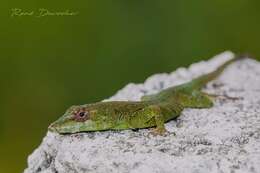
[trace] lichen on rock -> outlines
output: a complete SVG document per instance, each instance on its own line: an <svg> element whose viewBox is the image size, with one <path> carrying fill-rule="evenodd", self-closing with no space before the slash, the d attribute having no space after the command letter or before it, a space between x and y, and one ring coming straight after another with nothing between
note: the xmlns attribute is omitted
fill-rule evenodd
<svg viewBox="0 0 260 173"><path fill-rule="evenodd" d="M166 136L158 136L154 137L149 135L149 129L145 129L136 131L127 130L121 131L112 131L72 134L73 135L61 135L49 132L43 140L41 144L28 158L28 168L23 172L28 173L91 173L95 172L100 173L112 173L116 172L125 173L137 173L142 172L157 173L188 172L192 173L225 172L253 172L251 173L260 172L260 63L251 59L246 59L235 63L228 67L222 75L216 80L208 84L205 90L210 93L240 98L237 100L232 100L219 97L214 102L214 107L209 109L186 109L180 117L167 123L166 128L170 133ZM219 65L228 59L234 56L232 52L225 52L214 57L210 61L196 63L187 68L179 68L175 72L168 74L157 74L150 77L146 80L144 84L130 84L121 90L108 100L138 100L145 94L151 94L168 87L186 82L195 77L213 70Z"/></svg>

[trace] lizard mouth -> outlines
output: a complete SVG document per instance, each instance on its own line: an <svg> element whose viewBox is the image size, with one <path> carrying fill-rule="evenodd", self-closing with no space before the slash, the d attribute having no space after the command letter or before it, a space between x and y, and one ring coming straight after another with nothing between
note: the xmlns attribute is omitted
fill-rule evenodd
<svg viewBox="0 0 260 173"><path fill-rule="evenodd" d="M81 128L84 127L84 123L80 122L75 122L65 119L60 119L56 121L51 124L50 125L48 128L49 131L52 132L58 133L61 134L67 134L74 133L82 131Z"/></svg>

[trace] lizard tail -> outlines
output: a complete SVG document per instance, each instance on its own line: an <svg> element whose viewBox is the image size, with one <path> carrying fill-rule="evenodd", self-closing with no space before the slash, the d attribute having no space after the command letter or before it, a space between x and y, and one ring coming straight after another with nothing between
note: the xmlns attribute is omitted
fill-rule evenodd
<svg viewBox="0 0 260 173"><path fill-rule="evenodd" d="M246 53L246 55L244 54L239 54L241 55L237 55L233 58L227 61L216 69L216 70L210 73L206 74L194 79L192 82L192 86L195 88L200 89L203 87L209 82L217 78L225 69L225 68L234 62L235 62L242 59L249 57Z"/></svg>

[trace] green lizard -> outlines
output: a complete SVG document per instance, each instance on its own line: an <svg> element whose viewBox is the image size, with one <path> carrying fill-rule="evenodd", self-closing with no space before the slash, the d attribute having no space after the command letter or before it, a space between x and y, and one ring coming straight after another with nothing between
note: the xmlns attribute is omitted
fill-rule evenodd
<svg viewBox="0 0 260 173"><path fill-rule="evenodd" d="M170 120L174 119L180 115L184 108L209 108L213 106L213 103L208 94L202 92L201 89L209 82L217 78L226 67L233 62L241 58L238 57L232 58L234 59L229 60L212 72L201 76L192 80L192 81L176 86L168 88L156 94L143 96L140 101L120 101L100 102L89 104L73 106L68 109L63 116L49 126L49 130L58 133L63 134L94 131L113 130L136 129L154 127L153 134L163 135L166 131L164 123Z"/></svg>

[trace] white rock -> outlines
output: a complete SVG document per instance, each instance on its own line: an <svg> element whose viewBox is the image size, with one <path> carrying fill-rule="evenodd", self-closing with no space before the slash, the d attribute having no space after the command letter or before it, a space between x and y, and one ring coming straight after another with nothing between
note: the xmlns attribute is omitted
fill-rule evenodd
<svg viewBox="0 0 260 173"><path fill-rule="evenodd" d="M187 109L183 113L177 120L173 120L166 124L166 128L171 132L175 132L176 136L172 133L165 137L160 136L154 137L150 136L148 129L140 130L136 132L129 130L116 132L112 131L89 133L84 133L69 135L60 135L48 132L42 143L28 158L28 167L24 173L115 173L170 173L174 172L183 173L206 173L211 172L215 173L230 172L244 173L249 172L255 173L260 171L260 63L254 60L246 59L232 65L216 80L210 83L205 90L212 93L222 94L226 94L233 97L242 97L237 101L218 98L215 101L215 106L210 109ZM181 68L174 73L154 75L146 80L145 84L130 84L108 100L139 100L142 95L156 92L166 87L179 84L185 82L191 78L213 70L219 65L233 56L233 52L225 52L208 61L191 65L188 69Z"/></svg>

